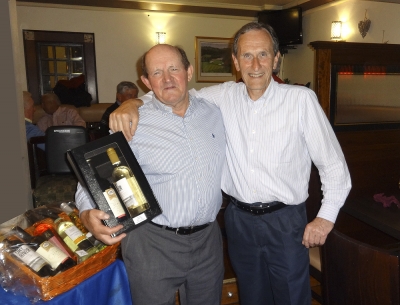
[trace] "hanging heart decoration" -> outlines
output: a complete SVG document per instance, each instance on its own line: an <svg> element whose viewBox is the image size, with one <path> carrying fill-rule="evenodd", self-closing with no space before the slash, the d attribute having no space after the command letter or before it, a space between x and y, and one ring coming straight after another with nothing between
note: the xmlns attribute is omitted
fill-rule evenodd
<svg viewBox="0 0 400 305"><path fill-rule="evenodd" d="M368 19L366 15L367 14L367 10L366 9L364 20L359 22L358 25L359 31L363 39L365 37L369 29L371 24L371 20Z"/></svg>

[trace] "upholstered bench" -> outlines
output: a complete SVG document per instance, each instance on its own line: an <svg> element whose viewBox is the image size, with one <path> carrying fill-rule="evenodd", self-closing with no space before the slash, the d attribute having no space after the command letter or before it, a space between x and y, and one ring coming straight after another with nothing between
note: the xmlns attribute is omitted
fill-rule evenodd
<svg viewBox="0 0 400 305"><path fill-rule="evenodd" d="M89 107L80 107L78 108L74 107L76 106L63 104L63 106L64 106L77 109L77 110L79 114L85 121L87 125L87 128L90 128L95 124L99 123L103 114L107 108L111 106L114 103L99 103L97 104L93 104ZM38 121L45 113L41 106L42 105L35 105L35 110L33 119L33 123L36 124Z"/></svg>

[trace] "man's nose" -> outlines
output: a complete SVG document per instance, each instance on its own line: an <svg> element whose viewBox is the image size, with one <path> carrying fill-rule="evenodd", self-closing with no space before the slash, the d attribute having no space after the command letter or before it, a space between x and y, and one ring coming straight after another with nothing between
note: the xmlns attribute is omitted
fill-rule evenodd
<svg viewBox="0 0 400 305"><path fill-rule="evenodd" d="M163 78L165 82L169 82L171 80L171 76L169 72L165 72L163 75Z"/></svg>
<svg viewBox="0 0 400 305"><path fill-rule="evenodd" d="M253 70L257 71L260 67L261 66L258 58L256 57L255 57L252 62L252 66Z"/></svg>

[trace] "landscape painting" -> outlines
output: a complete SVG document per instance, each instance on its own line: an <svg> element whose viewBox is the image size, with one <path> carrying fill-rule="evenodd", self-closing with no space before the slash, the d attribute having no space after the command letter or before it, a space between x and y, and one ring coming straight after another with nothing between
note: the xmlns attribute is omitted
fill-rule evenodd
<svg viewBox="0 0 400 305"><path fill-rule="evenodd" d="M196 82L215 82L236 81L236 76L235 69L232 58L232 48L233 40L229 38L196 37L195 51L196 53Z"/></svg>

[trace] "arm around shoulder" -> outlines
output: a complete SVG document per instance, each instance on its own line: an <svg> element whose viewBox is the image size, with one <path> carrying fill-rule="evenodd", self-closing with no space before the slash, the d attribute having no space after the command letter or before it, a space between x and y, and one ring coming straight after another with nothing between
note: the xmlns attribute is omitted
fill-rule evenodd
<svg viewBox="0 0 400 305"><path fill-rule="evenodd" d="M109 127L113 132L122 131L126 139L130 141L135 133L138 123L139 119L139 115L138 108L143 105L143 101L140 99L131 99L125 101L114 111L110 114L109 123Z"/></svg>

